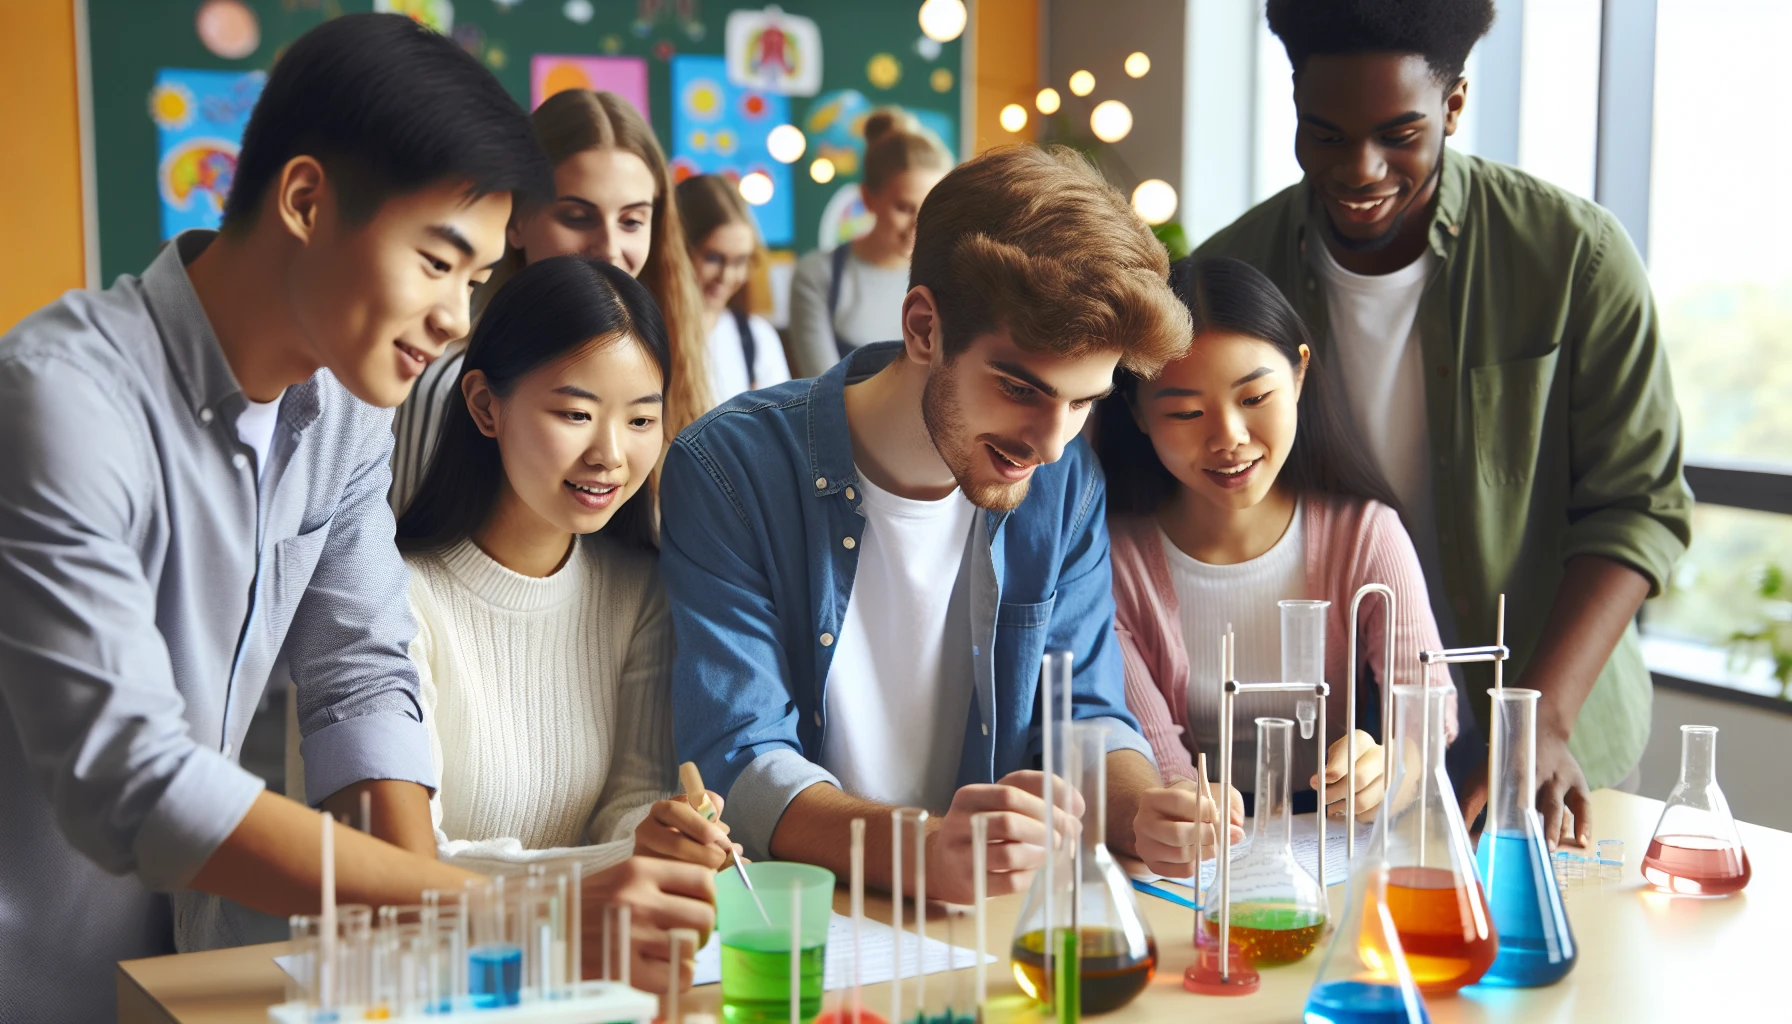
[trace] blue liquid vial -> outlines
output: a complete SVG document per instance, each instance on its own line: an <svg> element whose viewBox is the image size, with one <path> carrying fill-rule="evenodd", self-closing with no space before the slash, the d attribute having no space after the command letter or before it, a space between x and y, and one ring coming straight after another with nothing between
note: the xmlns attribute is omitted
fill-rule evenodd
<svg viewBox="0 0 1792 1024"><path fill-rule="evenodd" d="M475 945L469 952L468 990L474 1008L485 1009L517 1005L520 1001L522 953L517 945Z"/></svg>
<svg viewBox="0 0 1792 1024"><path fill-rule="evenodd" d="M1332 981L1316 986L1309 996L1303 1019L1306 1024L1409 1024L1410 1018L1399 986L1357 981ZM1419 1020L1429 1024L1429 1016L1422 1003L1418 1002Z"/></svg>
<svg viewBox="0 0 1792 1024"><path fill-rule="evenodd" d="M1573 966L1577 951L1551 865L1551 860L1540 831L1529 829L1517 832L1483 832L1478 846L1477 863L1499 938L1499 954L1481 980L1482 984L1510 987L1533 987L1549 985L1563 978Z"/></svg>

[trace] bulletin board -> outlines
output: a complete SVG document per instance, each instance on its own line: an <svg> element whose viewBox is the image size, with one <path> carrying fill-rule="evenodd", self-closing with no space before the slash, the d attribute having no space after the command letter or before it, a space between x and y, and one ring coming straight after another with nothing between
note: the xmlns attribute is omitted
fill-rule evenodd
<svg viewBox="0 0 1792 1024"><path fill-rule="evenodd" d="M755 210L770 246L802 252L849 235L864 224L856 194L863 144L856 132L865 112L888 103L908 108L956 154L960 143L962 40L940 45L922 37L916 18L920 0L782 0L768 17L765 3L714 0L87 0L101 280L145 268L161 241L179 229L213 223L233 177L236 142L268 70L287 44L328 17L378 9L404 12L450 36L492 70L520 104L531 107L553 89L583 85L609 89L642 104L677 174L763 170L774 177L773 200ZM765 151L765 133L785 120L803 129L809 148L795 164L776 164ZM819 155L829 156L838 174L825 185L812 181L808 165ZM727 73L750 54L751 72Z"/></svg>

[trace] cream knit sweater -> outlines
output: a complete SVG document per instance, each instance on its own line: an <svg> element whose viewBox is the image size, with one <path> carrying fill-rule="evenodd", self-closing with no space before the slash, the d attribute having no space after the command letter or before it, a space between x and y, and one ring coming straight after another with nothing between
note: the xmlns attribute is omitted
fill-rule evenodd
<svg viewBox="0 0 1792 1024"><path fill-rule="evenodd" d="M632 853L633 831L655 801L670 795L678 779L673 759L669 682L673 646L671 622L653 553L610 542L599 535L581 541L561 569L548 578L525 577L501 566L469 540L441 553L410 557L410 604L419 629L410 651L420 673L422 702L440 787L431 802L440 857L473 870L495 871L527 861L578 858L596 869L619 861Z"/></svg>

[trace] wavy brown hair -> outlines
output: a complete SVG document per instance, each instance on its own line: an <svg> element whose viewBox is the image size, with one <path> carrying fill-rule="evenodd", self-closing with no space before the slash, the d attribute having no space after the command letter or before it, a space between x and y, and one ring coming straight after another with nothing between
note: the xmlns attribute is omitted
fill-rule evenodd
<svg viewBox="0 0 1792 1024"><path fill-rule="evenodd" d="M674 372L666 397L664 417L667 441L714 405L707 364L707 340L703 333L699 296L673 192L667 160L652 130L628 100L609 92L574 89L556 93L541 104L530 117L541 146L553 166L581 152L596 149L617 149L635 154L647 165L656 183L650 230L650 252L638 279L658 304L666 327ZM526 261L525 254L512 247L475 299L475 313Z"/></svg>
<svg viewBox="0 0 1792 1024"><path fill-rule="evenodd" d="M691 176L678 184L675 190L676 204L683 227L688 252L695 252L714 231L729 224L744 224L752 231L754 239L753 267L761 265L765 257L765 248L752 215L735 182L723 175L705 174ZM746 298L750 288L743 286L729 300L729 308L748 313Z"/></svg>

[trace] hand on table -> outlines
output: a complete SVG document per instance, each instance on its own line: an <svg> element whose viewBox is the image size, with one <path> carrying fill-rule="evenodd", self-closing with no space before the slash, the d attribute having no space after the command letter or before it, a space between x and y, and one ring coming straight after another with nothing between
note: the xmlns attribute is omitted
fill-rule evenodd
<svg viewBox="0 0 1792 1024"><path fill-rule="evenodd" d="M929 898L966 905L974 900L974 882L971 820L974 815L989 812L987 859L987 895L994 897L1028 890L1035 871L1044 864L1045 844L1043 772L1017 770L993 784L975 784L959 788L939 828L928 835L926 849ZM1054 786L1054 802L1070 814L1054 816L1054 830L1063 842L1078 835L1083 804L1079 791L1059 780Z"/></svg>
<svg viewBox="0 0 1792 1024"><path fill-rule="evenodd" d="M715 924L715 872L701 865L645 856L634 856L619 864L583 879L583 956L585 977L604 976L602 939L609 905L630 907L630 978L632 986L653 993L666 993L675 976L681 992L692 985L695 949L682 949L676 975L670 959L669 929L690 928L698 933L697 946L701 948Z"/></svg>
<svg viewBox="0 0 1792 1024"><path fill-rule="evenodd" d="M1143 794L1134 821L1134 838L1137 855L1152 872L1172 878L1184 878L1196 873L1200 861L1216 856L1219 845L1217 802L1200 797L1198 783L1184 779L1169 787L1149 789ZM1233 843L1243 842L1243 807L1241 795L1234 787L1230 793L1229 829Z"/></svg>
<svg viewBox="0 0 1792 1024"><path fill-rule="evenodd" d="M720 811L723 805L722 797L710 790L708 797L717 809L717 820L707 820L681 796L656 802L635 830L635 849L638 854L701 865L717 872L728 864L729 827L720 821Z"/></svg>
<svg viewBox="0 0 1792 1024"><path fill-rule="evenodd" d="M1356 747L1355 808L1358 820L1373 821L1384 797L1386 782L1384 749L1362 730L1356 730L1354 734ZM1347 776L1349 750L1346 737L1340 737L1329 748L1325 771L1327 790L1327 811L1332 818L1345 817L1347 792L1343 783ZM1310 781L1316 792L1320 779L1316 773Z"/></svg>
<svg viewBox="0 0 1792 1024"><path fill-rule="evenodd" d="M1549 728L1540 720L1537 727L1536 746L1536 773L1537 790L1533 798L1543 824L1543 835L1552 850L1563 843L1585 848L1591 841L1590 792L1577 761L1569 751L1566 731ZM1484 761L1471 778L1461 805L1464 821L1470 825L1485 807L1487 799L1487 767Z"/></svg>

